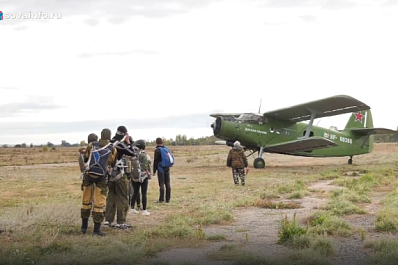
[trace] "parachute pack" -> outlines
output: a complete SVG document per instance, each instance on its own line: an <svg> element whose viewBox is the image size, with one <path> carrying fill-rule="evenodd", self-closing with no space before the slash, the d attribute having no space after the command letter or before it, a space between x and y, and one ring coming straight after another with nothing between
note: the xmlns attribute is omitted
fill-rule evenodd
<svg viewBox="0 0 398 265"><path fill-rule="evenodd" d="M111 168L110 173L109 181L114 182L122 178L125 173L127 167L126 158L124 157L121 159L116 161L115 166Z"/></svg>
<svg viewBox="0 0 398 265"><path fill-rule="evenodd" d="M141 182L141 183L148 177L150 180L151 171L150 166L150 162L151 164L150 158L145 152L141 151L138 155L131 160L131 170L132 180L135 182Z"/></svg>
<svg viewBox="0 0 398 265"><path fill-rule="evenodd" d="M160 172L164 172L163 168L169 168L173 166L174 164L174 157L170 150L165 146L157 148L161 154L162 160L163 161L159 162L159 170Z"/></svg>
<svg viewBox="0 0 398 265"><path fill-rule="evenodd" d="M108 143L108 144L102 147L99 146L99 141L94 141L96 142L92 142L92 148L90 151L89 159L88 160L85 164L85 173L96 176L100 177L107 176L107 173L108 161L112 153L114 146L112 143Z"/></svg>

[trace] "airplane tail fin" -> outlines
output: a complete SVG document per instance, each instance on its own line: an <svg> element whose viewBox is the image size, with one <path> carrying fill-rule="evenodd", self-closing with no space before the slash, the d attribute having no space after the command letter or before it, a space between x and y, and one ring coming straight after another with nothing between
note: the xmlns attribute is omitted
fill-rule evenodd
<svg viewBox="0 0 398 265"><path fill-rule="evenodd" d="M345 127L345 130L348 130L356 128L373 128L373 121L372 116L370 108L369 110L360 111L352 113L352 114Z"/></svg>
<svg viewBox="0 0 398 265"><path fill-rule="evenodd" d="M374 140L374 133L370 133L370 129L374 128L373 124L373 120L371 110L369 109L370 110L365 110L352 113L352 114L346 125L344 130L350 130L355 134L353 135L357 135L360 137L364 136L369 135L369 138L367 140L367 144L368 152L371 152L373 150ZM362 131L367 131L364 135L360 133ZM359 130L362 129L364 130Z"/></svg>

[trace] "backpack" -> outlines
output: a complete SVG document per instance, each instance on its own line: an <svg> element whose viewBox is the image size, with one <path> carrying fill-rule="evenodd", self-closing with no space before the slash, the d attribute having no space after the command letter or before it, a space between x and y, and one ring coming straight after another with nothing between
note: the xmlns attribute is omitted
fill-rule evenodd
<svg viewBox="0 0 398 265"><path fill-rule="evenodd" d="M115 182L123 177L124 174L127 173L125 169L126 167L127 169L127 160L124 156L122 159L117 160L114 166L110 170L110 174L109 181L114 182Z"/></svg>
<svg viewBox="0 0 398 265"><path fill-rule="evenodd" d="M141 151L138 155L131 160L131 166L132 166L131 170L132 180L135 182L140 182L142 183L145 179L146 178L150 179L151 178L151 174L150 163L151 163L150 158L145 152Z"/></svg>
<svg viewBox="0 0 398 265"><path fill-rule="evenodd" d="M92 149L90 150L90 154L88 160L85 164L85 173L96 176L101 177L107 176L108 170L107 171L108 165L108 161L113 150L114 146L110 143L102 147L99 146L99 141L94 141L96 142L92 142Z"/></svg>
<svg viewBox="0 0 398 265"><path fill-rule="evenodd" d="M170 150L165 146L157 148L159 151L161 155L162 160L159 163L159 171L164 173L164 168L169 168L173 166L174 164L174 157Z"/></svg>

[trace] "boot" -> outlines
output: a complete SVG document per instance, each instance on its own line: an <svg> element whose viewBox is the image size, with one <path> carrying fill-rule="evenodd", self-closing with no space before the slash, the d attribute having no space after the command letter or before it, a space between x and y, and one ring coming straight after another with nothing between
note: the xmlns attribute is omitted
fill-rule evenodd
<svg viewBox="0 0 398 265"><path fill-rule="evenodd" d="M82 218L81 233L85 234L87 232L88 224L88 218Z"/></svg>
<svg viewBox="0 0 398 265"><path fill-rule="evenodd" d="M94 223L94 227L93 236L95 235L96 236L105 236L105 235L102 231L101 233L100 227L101 229L101 223Z"/></svg>

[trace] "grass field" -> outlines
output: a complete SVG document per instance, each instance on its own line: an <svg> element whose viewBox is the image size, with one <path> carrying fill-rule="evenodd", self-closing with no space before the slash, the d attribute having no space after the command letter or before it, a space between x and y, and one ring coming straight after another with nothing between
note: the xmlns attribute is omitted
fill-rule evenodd
<svg viewBox="0 0 398 265"><path fill-rule="evenodd" d="M157 177L150 180L148 195L148 209L150 216L129 214L127 221L134 226L128 230L117 230L113 228L102 228L107 237L99 238L80 234L81 181L77 161L77 148L61 148L46 150L39 148L0 148L0 246L0 264L238 264L396 264L398 249L396 233L398 229L398 198L396 177L398 172L398 144L377 144L371 154L354 157L354 165L347 165L347 158L304 158L265 153L266 169L256 169L252 167L253 158L249 156L250 170L245 187L234 185L230 169L225 166L229 146L202 146L170 147L176 158L176 166L171 170L172 186L171 204L154 204L158 197ZM153 146L146 151L153 157ZM90 218L89 233L93 226Z"/></svg>

